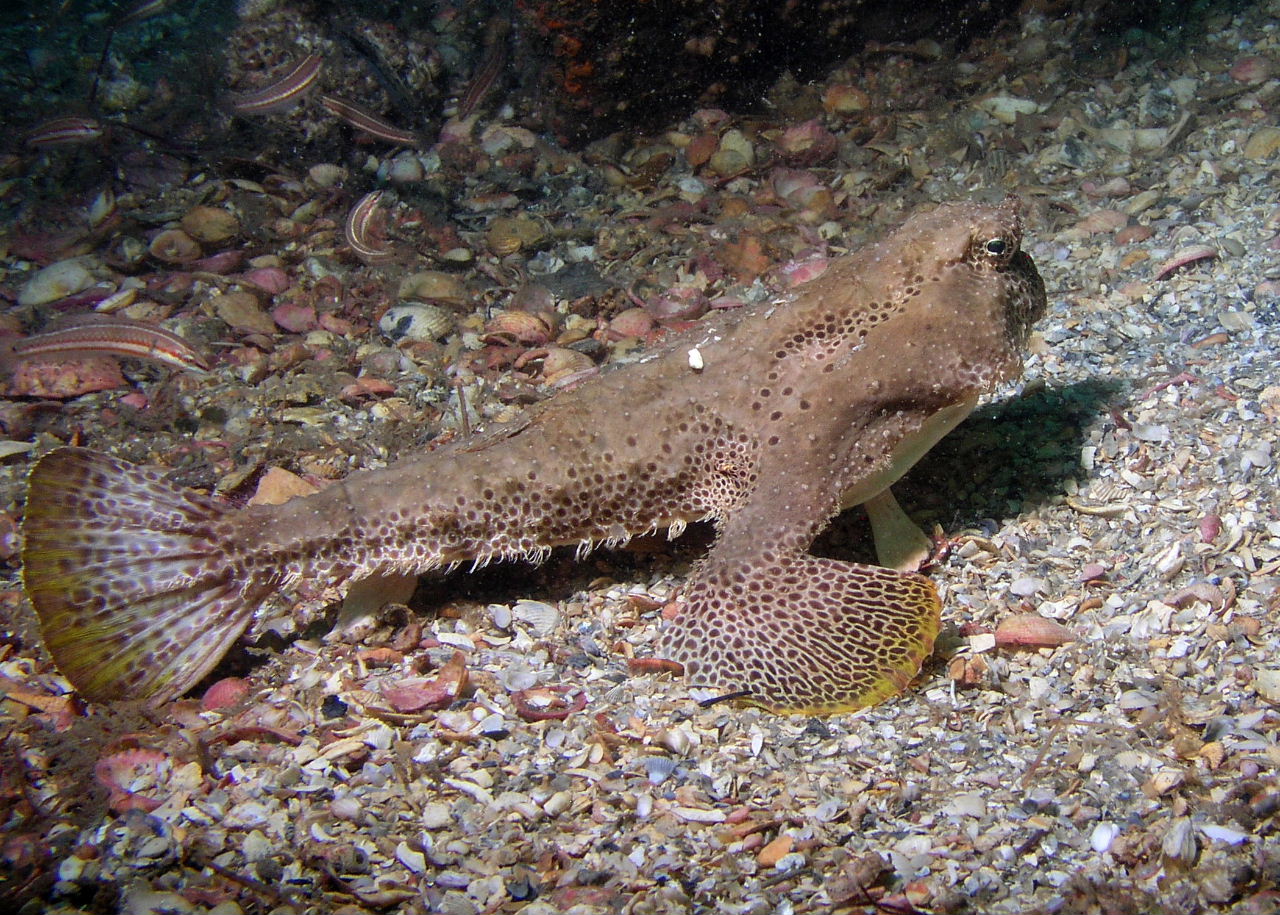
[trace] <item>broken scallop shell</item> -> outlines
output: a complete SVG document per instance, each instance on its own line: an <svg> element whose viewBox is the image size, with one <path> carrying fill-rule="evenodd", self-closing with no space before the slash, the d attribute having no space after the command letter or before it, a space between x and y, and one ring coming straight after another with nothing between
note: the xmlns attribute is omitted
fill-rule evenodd
<svg viewBox="0 0 1280 915"><path fill-rule="evenodd" d="M519 600L512 606L511 611L513 619L522 623L527 627L531 635L537 638L541 638L550 635L559 626L560 614L557 608L544 602L529 600Z"/></svg>
<svg viewBox="0 0 1280 915"><path fill-rule="evenodd" d="M493 254L505 256L523 251L535 249L547 238L547 231L539 220L528 216L514 216L510 217L499 217L493 220L486 233L486 245Z"/></svg>
<svg viewBox="0 0 1280 915"><path fill-rule="evenodd" d="M1016 123L1018 115L1032 115L1044 111L1044 106L1030 99L1006 95L992 95L976 102L976 107L985 112L1001 123L1011 125Z"/></svg>
<svg viewBox="0 0 1280 915"><path fill-rule="evenodd" d="M240 232L240 223L236 216L223 208L200 205L193 208L181 219L181 229L199 242L210 244L217 244L234 238Z"/></svg>
<svg viewBox="0 0 1280 915"><path fill-rule="evenodd" d="M716 151L710 158L708 166L715 174L726 178L738 175L750 168L755 163L755 152L753 144L741 131L735 129L724 132Z"/></svg>
<svg viewBox="0 0 1280 915"><path fill-rule="evenodd" d="M186 232L180 229L166 229L157 234L151 241L148 247L149 253L158 260L170 264L186 264L197 260L204 255L199 243Z"/></svg>
<svg viewBox="0 0 1280 915"><path fill-rule="evenodd" d="M544 344L552 337L552 326L540 315L525 311L512 310L497 313L484 326L484 337L487 342L514 343L536 346Z"/></svg>
<svg viewBox="0 0 1280 915"><path fill-rule="evenodd" d="M584 353L569 348L552 346L547 349L542 363L542 381L553 386L586 372L593 371L596 367L594 361Z"/></svg>
<svg viewBox="0 0 1280 915"><path fill-rule="evenodd" d="M467 287L463 281L452 274L441 271L428 270L415 273L404 278L398 288L398 297L403 300L422 300L457 305L465 304L469 298Z"/></svg>
<svg viewBox="0 0 1280 915"><path fill-rule="evenodd" d="M379 320L378 325L381 332L393 341L427 342L439 339L450 333L454 326L453 315L447 310L438 306L417 302L402 302L388 309Z"/></svg>

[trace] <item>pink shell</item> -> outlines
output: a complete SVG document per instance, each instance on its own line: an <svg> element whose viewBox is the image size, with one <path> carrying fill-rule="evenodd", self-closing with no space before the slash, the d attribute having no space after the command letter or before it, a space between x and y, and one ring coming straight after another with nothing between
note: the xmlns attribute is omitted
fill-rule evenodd
<svg viewBox="0 0 1280 915"><path fill-rule="evenodd" d="M285 330L294 333L305 333L315 329L317 325L317 316L314 308L293 302L286 302L273 309L270 313L275 323Z"/></svg>
<svg viewBox="0 0 1280 915"><path fill-rule="evenodd" d="M815 118L786 129L777 143L779 152L786 161L802 165L814 165L829 159L837 152L838 139Z"/></svg>
<svg viewBox="0 0 1280 915"><path fill-rule="evenodd" d="M168 793L163 789L171 774L171 763L167 754L153 749L138 748L115 752L98 761L94 769L95 779L110 792L108 803L113 812L120 813L136 809L149 812L160 806Z"/></svg>
<svg viewBox="0 0 1280 915"><path fill-rule="evenodd" d="M351 321L333 314L327 313L319 314L318 324L322 328L340 336L344 336L352 333L354 329L354 325Z"/></svg>
<svg viewBox="0 0 1280 915"><path fill-rule="evenodd" d="M516 691L510 694L518 715L525 721L556 720L563 720L574 712L584 709L587 702L586 694L575 687L561 686L545 686Z"/></svg>
<svg viewBox="0 0 1280 915"><path fill-rule="evenodd" d="M671 287L664 292L647 300L644 307L658 321L682 320L693 320L705 314L709 306L709 301L702 289L692 285L677 285Z"/></svg>
<svg viewBox="0 0 1280 915"><path fill-rule="evenodd" d="M243 274L243 279L266 292L273 295L284 292L291 284L288 274L281 268L277 267L264 267L251 270Z"/></svg>
<svg viewBox="0 0 1280 915"><path fill-rule="evenodd" d="M731 116L723 110L715 108L703 108L695 111L692 116L692 121L700 127L708 128L717 126L729 120Z"/></svg>
<svg viewBox="0 0 1280 915"><path fill-rule="evenodd" d="M220 680L211 685L202 698L201 703L202 709L206 711L218 710L234 706L242 702L249 692L249 683L245 679L234 677L229 677Z"/></svg>
<svg viewBox="0 0 1280 915"><path fill-rule="evenodd" d="M777 168L771 173L770 182L774 195L793 206L802 206L810 195L824 187L822 183L813 173L803 170L784 168Z"/></svg>
<svg viewBox="0 0 1280 915"><path fill-rule="evenodd" d="M465 654L458 650L440 669L434 679L414 678L403 680L399 685L383 689L383 696L393 710L403 713L413 713L447 708L465 692L469 681Z"/></svg>
<svg viewBox="0 0 1280 915"><path fill-rule="evenodd" d="M1117 232L1114 239L1117 244L1126 245L1144 241L1150 238L1154 235L1154 231L1151 227L1140 224L1133 224L1126 227Z"/></svg>
<svg viewBox="0 0 1280 915"><path fill-rule="evenodd" d="M613 317L608 326L607 336L610 340L620 340L630 337L645 338L654 328L654 318L649 312L639 307L624 310Z"/></svg>
<svg viewBox="0 0 1280 915"><path fill-rule="evenodd" d="M1209 245L1194 245L1179 250L1171 257L1162 263L1156 272L1155 279L1160 280L1165 279L1182 267L1201 260L1216 258L1219 250Z"/></svg>
<svg viewBox="0 0 1280 915"><path fill-rule="evenodd" d="M1262 83L1271 77L1272 67L1269 60L1265 57L1254 55L1250 55L1238 59L1229 70L1229 74L1233 80L1248 85L1254 85Z"/></svg>
<svg viewBox="0 0 1280 915"><path fill-rule="evenodd" d="M1054 620L1035 614L1018 614L1004 618L995 631L996 646L1004 648L1028 648L1032 649L1054 647L1076 640L1076 636L1071 630Z"/></svg>
<svg viewBox="0 0 1280 915"><path fill-rule="evenodd" d="M781 285L785 288L793 288L815 279L825 273L830 264L830 259L819 255L800 260L793 260L779 267L778 272Z"/></svg>
<svg viewBox="0 0 1280 915"><path fill-rule="evenodd" d="M1198 526L1199 534L1202 542L1207 543L1212 543L1217 537L1221 530L1221 516L1211 513L1206 515L1199 521Z"/></svg>
<svg viewBox="0 0 1280 915"><path fill-rule="evenodd" d="M239 250L227 250L203 258L193 262L187 266L193 271L220 275L226 275L238 269L244 260L244 252Z"/></svg>
<svg viewBox="0 0 1280 915"><path fill-rule="evenodd" d="M76 357L20 360L13 370L7 391L9 396L36 397L46 399L71 399L85 394L125 387L127 383L120 371L119 363L110 356Z"/></svg>
<svg viewBox="0 0 1280 915"><path fill-rule="evenodd" d="M1093 582L1102 580L1106 577L1107 567L1100 563L1088 563L1082 569L1078 580L1084 582Z"/></svg>

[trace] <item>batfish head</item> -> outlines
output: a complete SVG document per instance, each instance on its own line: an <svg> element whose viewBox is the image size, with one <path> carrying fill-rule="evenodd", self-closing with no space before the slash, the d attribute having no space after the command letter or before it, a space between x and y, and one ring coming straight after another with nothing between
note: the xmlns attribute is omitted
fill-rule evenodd
<svg viewBox="0 0 1280 915"><path fill-rule="evenodd" d="M998 206L963 203L943 206L914 217L882 243L878 262L889 300L900 302L901 313L884 328L900 341L911 341L912 359L932 366L941 387L980 391L1018 375L1032 326L1045 312L1047 304L1044 284L1030 256L1023 250L1019 200L1010 198Z"/></svg>

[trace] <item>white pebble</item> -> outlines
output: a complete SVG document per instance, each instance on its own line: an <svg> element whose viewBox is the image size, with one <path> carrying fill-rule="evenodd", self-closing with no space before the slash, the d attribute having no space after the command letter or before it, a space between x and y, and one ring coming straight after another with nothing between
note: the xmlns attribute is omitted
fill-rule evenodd
<svg viewBox="0 0 1280 915"><path fill-rule="evenodd" d="M1141 441L1154 442L1165 442L1170 440L1171 434L1168 426L1155 424L1134 424L1132 431L1133 436Z"/></svg>
<svg viewBox="0 0 1280 915"><path fill-rule="evenodd" d="M662 784L674 772L677 763L668 757L653 756L644 758L644 764L649 782L656 786Z"/></svg>
<svg viewBox="0 0 1280 915"><path fill-rule="evenodd" d="M451 824L452 817L449 805L442 803L431 803L424 805L422 811L422 824L424 828L433 830L445 828Z"/></svg>
<svg viewBox="0 0 1280 915"><path fill-rule="evenodd" d="M568 809L572 802L572 797L569 791L559 791L549 797L543 804L543 811L549 816L556 816Z"/></svg>
<svg viewBox="0 0 1280 915"><path fill-rule="evenodd" d="M1104 821L1097 824L1091 834L1090 839L1090 844L1094 851L1101 853L1108 852L1121 829L1113 823Z"/></svg>
<svg viewBox="0 0 1280 915"><path fill-rule="evenodd" d="M317 187L324 188L332 187L344 179L346 175L346 170L340 166L328 163L320 163L309 167L308 177Z"/></svg>
<svg viewBox="0 0 1280 915"><path fill-rule="evenodd" d="M1200 831L1209 839L1229 845L1237 845L1243 843L1249 838L1247 834L1225 827L1214 824L1201 824Z"/></svg>
<svg viewBox="0 0 1280 915"><path fill-rule="evenodd" d="M255 830L249 832L241 842L241 850L246 860L252 862L260 861L270 857L277 850L276 844L270 840L259 830Z"/></svg>
<svg viewBox="0 0 1280 915"><path fill-rule="evenodd" d="M388 171L388 180L394 184L409 184L421 181L424 175L422 164L414 154L404 154L399 156L392 162Z"/></svg>
<svg viewBox="0 0 1280 915"><path fill-rule="evenodd" d="M140 884L134 884L125 891L125 897L119 909L123 915L183 915L196 912L195 907L178 893L152 890Z"/></svg>
<svg viewBox="0 0 1280 915"><path fill-rule="evenodd" d="M1029 577L1023 577L1012 582L1010 586L1010 592L1015 595L1021 597L1030 597L1038 593L1046 590L1047 586L1043 580Z"/></svg>
<svg viewBox="0 0 1280 915"><path fill-rule="evenodd" d="M945 812L955 816L980 818L986 814L987 805L983 796L979 794L962 794L952 798L945 808Z"/></svg>
<svg viewBox="0 0 1280 915"><path fill-rule="evenodd" d="M1161 843L1161 850L1164 855L1172 860L1185 863L1194 861L1198 850L1198 843L1190 817L1179 817L1174 819Z"/></svg>
<svg viewBox="0 0 1280 915"><path fill-rule="evenodd" d="M440 632L436 634L437 640L442 644L464 651L470 652L475 650L475 641L467 635L456 633Z"/></svg>
<svg viewBox="0 0 1280 915"><path fill-rule="evenodd" d="M1117 703L1120 708L1125 711L1132 711L1155 706L1157 701L1153 697L1138 689L1131 689L1123 692L1120 696Z"/></svg>
<svg viewBox="0 0 1280 915"><path fill-rule="evenodd" d="M1272 462L1271 456L1264 450L1259 448L1247 450L1243 453L1241 461L1241 469L1247 472L1251 467L1262 468L1266 468L1270 466Z"/></svg>
<svg viewBox="0 0 1280 915"><path fill-rule="evenodd" d="M342 797L334 800L330 806L330 810L333 816L339 820L354 821L359 817L362 807L357 799L350 797Z"/></svg>
<svg viewBox="0 0 1280 915"><path fill-rule="evenodd" d="M513 615L511 609L505 605L497 604L493 604L488 607L490 619L494 626L503 630L510 630L513 619Z"/></svg>
<svg viewBox="0 0 1280 915"><path fill-rule="evenodd" d="M991 651L996 648L997 642L994 633L982 633L969 636L969 646L971 651L975 653L981 653Z"/></svg>
<svg viewBox="0 0 1280 915"><path fill-rule="evenodd" d="M1270 702L1280 701L1280 670L1265 668L1254 668L1252 686L1257 693Z"/></svg>
<svg viewBox="0 0 1280 915"><path fill-rule="evenodd" d="M413 873L424 873L426 869L426 861L423 853L411 848L404 842L400 842L397 846L395 856L398 861Z"/></svg>
<svg viewBox="0 0 1280 915"><path fill-rule="evenodd" d="M73 883L81 878L82 874L88 869L89 860L73 854L62 861L58 868L57 875L59 881L66 883Z"/></svg>
<svg viewBox="0 0 1280 915"><path fill-rule="evenodd" d="M499 673L499 679L503 687L510 692L514 692L531 688L537 684L538 680L537 673L523 664L516 663Z"/></svg>

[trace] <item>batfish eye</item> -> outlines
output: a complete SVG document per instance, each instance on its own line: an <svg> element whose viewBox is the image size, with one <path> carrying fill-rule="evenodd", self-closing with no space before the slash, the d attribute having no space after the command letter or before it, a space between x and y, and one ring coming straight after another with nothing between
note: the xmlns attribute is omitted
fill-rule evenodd
<svg viewBox="0 0 1280 915"><path fill-rule="evenodd" d="M1009 252L1011 245L1007 239L1000 237L996 237L986 241L983 247L986 254L995 257L1000 257Z"/></svg>

